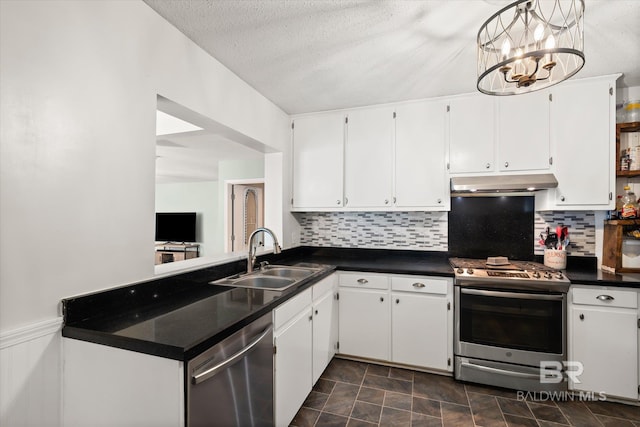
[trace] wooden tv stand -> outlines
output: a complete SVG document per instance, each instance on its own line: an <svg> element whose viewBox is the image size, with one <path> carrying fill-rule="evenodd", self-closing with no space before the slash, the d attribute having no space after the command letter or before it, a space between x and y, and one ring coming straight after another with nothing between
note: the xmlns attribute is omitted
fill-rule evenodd
<svg viewBox="0 0 640 427"><path fill-rule="evenodd" d="M185 260L199 257L199 244L171 243L165 243L161 244L156 244L155 249L155 265L166 263Z"/></svg>

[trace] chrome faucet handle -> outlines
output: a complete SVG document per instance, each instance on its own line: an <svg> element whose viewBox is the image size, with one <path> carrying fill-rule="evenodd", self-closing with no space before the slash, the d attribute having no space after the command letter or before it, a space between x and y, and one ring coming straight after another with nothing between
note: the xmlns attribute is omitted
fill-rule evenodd
<svg viewBox="0 0 640 427"><path fill-rule="evenodd" d="M269 265L269 262L267 261L262 261L258 264L260 265L260 270L264 270L267 265Z"/></svg>

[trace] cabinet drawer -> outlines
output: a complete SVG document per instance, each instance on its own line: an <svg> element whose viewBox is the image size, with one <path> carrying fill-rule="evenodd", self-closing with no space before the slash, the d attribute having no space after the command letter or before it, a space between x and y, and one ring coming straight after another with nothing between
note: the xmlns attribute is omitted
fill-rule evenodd
<svg viewBox="0 0 640 427"><path fill-rule="evenodd" d="M300 294L294 297L275 309L274 312L274 317L273 321L275 330L281 327L303 310L311 305L312 299L312 291L310 287Z"/></svg>
<svg viewBox="0 0 640 427"><path fill-rule="evenodd" d="M379 275L368 273L364 274L358 273L340 273L340 286L347 287L365 288L372 289L382 289L387 290L389 287L389 277L385 275Z"/></svg>
<svg viewBox="0 0 640 427"><path fill-rule="evenodd" d="M313 299L314 301L320 297L333 290L335 284L337 280L335 273L323 279L317 283L313 285L312 289Z"/></svg>
<svg viewBox="0 0 640 427"><path fill-rule="evenodd" d="M391 281L392 291L402 291L422 293L446 295L448 290L448 280L445 278L439 278L415 276L392 276Z"/></svg>
<svg viewBox="0 0 640 427"><path fill-rule="evenodd" d="M608 289L596 288L592 289L578 288L572 288L572 300L573 304L580 304L598 306L626 308L638 308L638 299L637 292L629 290Z"/></svg>

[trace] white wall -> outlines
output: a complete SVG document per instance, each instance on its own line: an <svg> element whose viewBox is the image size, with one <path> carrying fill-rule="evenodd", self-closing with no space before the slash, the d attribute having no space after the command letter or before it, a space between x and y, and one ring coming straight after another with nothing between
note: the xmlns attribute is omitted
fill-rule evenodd
<svg viewBox="0 0 640 427"><path fill-rule="evenodd" d="M0 9L0 211L0 337L57 318L59 299L152 278L154 229L155 121L157 93L277 150L289 150L289 120L286 114L216 61L139 0L65 1L1 0ZM24 377L15 379L16 387L2 388L0 425L57 425L58 416L49 402L60 402L59 383L54 374L48 387L27 382L32 369L18 369L11 358L2 358L2 368ZM60 367L60 360L47 349L29 350L35 364ZM25 351L11 347L13 354Z"/></svg>
<svg viewBox="0 0 640 427"><path fill-rule="evenodd" d="M284 150L289 146L289 121L287 115L186 38L141 1L4 1L0 2L1 134L1 210L0 277L2 296L0 308L0 330L8 330L56 316L58 300L64 297L152 278L154 220L155 104L158 93L274 148Z"/></svg>

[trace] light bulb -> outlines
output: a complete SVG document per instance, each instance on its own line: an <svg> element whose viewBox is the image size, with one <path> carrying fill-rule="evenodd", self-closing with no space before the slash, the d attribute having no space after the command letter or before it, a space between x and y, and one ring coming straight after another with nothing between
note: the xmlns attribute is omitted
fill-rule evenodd
<svg viewBox="0 0 640 427"><path fill-rule="evenodd" d="M544 35L544 26L540 23L539 23L536 28L534 32L534 40L537 42L541 41Z"/></svg>
<svg viewBox="0 0 640 427"><path fill-rule="evenodd" d="M508 38L504 40L501 51L503 56L503 60L507 58L510 52L511 48L510 43Z"/></svg>
<svg viewBox="0 0 640 427"><path fill-rule="evenodd" d="M545 45L545 49L551 49L555 48L555 40L552 34L547 39Z"/></svg>
<svg viewBox="0 0 640 427"><path fill-rule="evenodd" d="M518 62L520 61L523 55L523 50L521 48L517 48L515 52L515 57L518 58Z"/></svg>

